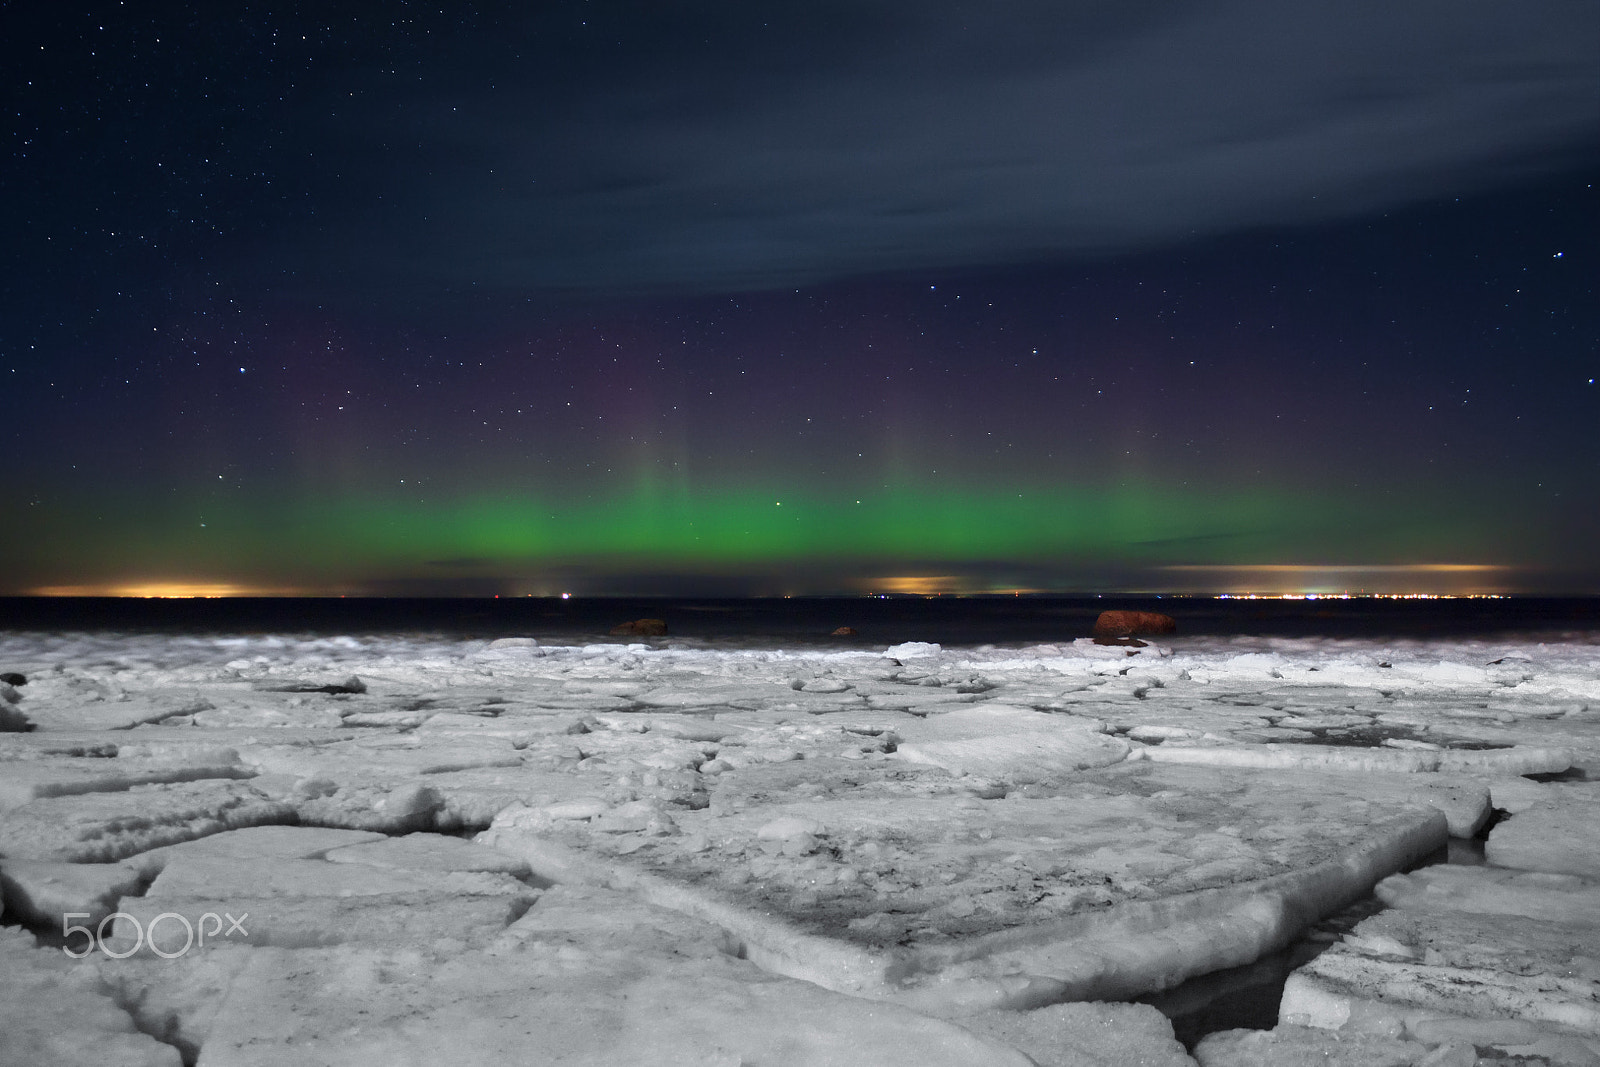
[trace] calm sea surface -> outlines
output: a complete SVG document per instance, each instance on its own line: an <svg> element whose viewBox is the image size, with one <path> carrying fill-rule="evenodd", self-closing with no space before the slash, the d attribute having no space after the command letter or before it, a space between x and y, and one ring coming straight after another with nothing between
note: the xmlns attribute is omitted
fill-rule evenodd
<svg viewBox="0 0 1600 1067"><path fill-rule="evenodd" d="M643 617L664 619L672 636L717 647L866 647L912 640L932 641L951 646L1061 642L1088 635L1098 613L1109 608L1159 611L1177 619L1179 636L1260 636L1437 639L1514 636L1555 640L1600 640L1600 599L1394 600L1243 601L1202 598L855 598L729 599L518 598L514 599L252 598L162 600L117 598L0 598L0 630L104 630L185 633L289 632L322 634L433 633L463 637L530 636L558 644L601 640L616 623ZM856 629L856 638L829 638L842 625Z"/></svg>

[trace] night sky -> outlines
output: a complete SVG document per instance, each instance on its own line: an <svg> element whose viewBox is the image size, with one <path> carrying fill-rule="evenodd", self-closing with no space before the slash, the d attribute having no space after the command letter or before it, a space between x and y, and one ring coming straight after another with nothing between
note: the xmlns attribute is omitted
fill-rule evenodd
<svg viewBox="0 0 1600 1067"><path fill-rule="evenodd" d="M919 3L152 4L0 4L0 68L8 149L0 165L0 371L4 392L0 593L711 594L1193 591L1600 592L1600 6L1571 0L1279 3L1272 0Z"/></svg>

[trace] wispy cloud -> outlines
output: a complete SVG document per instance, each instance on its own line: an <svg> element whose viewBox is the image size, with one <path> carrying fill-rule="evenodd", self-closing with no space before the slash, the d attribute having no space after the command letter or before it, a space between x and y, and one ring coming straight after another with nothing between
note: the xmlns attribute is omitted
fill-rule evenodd
<svg viewBox="0 0 1600 1067"><path fill-rule="evenodd" d="M757 26L745 18L732 38L708 29L702 50L676 39L662 49L619 28L617 44L556 63L564 82L541 80L538 41L515 69L487 64L480 86L445 100L422 88L398 108L389 94L363 120L369 140L328 147L371 173L387 199L425 215L414 228L338 232L334 261L450 286L599 290L634 287L701 290L763 288L878 271L969 266L1146 248L1247 227L1343 218L1447 193L1460 194L1592 159L1600 136L1600 6L1562 0L1289 4L1236 0L1224 3L942 5L881 3L834 11L804 25ZM683 10L713 24L716 6ZM415 160L387 146L417 144Z"/></svg>

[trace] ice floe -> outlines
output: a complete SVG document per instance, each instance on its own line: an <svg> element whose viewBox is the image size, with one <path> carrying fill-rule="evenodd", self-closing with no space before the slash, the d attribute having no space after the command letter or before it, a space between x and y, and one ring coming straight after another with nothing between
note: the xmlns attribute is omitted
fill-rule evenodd
<svg viewBox="0 0 1600 1067"><path fill-rule="evenodd" d="M0 692L0 895L9 929L0 940L0 1061L237 1064L556 1061L567 1063L1191 1063L1155 1009L1117 1001L1260 958L1374 887L1385 906L1290 977L1277 1030L1213 1034L1194 1050L1202 1064L1472 1064L1477 1053L1546 1064L1598 1063L1600 735L1600 651L1589 643L1161 638L1140 648L1082 640L1028 646L747 649L675 639L590 644L417 635L185 637L16 633L0 636L0 666L29 678ZM1405 868L1487 826L1486 867ZM106 937L79 961L62 953L63 916Z"/></svg>

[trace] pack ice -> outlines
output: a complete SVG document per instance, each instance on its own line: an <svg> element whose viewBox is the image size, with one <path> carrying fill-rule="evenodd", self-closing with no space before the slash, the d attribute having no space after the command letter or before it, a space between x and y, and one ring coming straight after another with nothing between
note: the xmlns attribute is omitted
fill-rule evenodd
<svg viewBox="0 0 1600 1067"><path fill-rule="evenodd" d="M1135 648L1078 641L1010 648L730 649L681 640L565 645L407 636L182 638L108 634L10 634L0 639L0 666L27 679L0 692L0 1062L243 1065L452 1063L649 1064L1352 1064L1600 1064L1600 789L1600 657L1593 642L1407 642L1176 638ZM1216 1032L1187 1052L1157 1010L1131 1000L1275 951L1375 888L1383 907L1290 977L1276 1030ZM1488 866L1420 867L1452 838L1483 837Z"/></svg>

